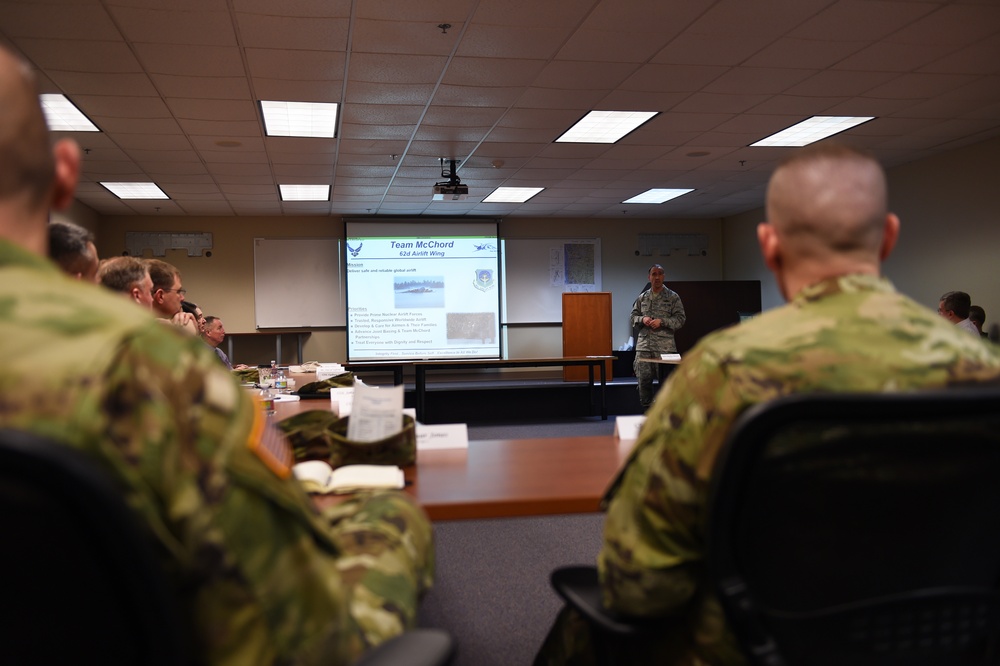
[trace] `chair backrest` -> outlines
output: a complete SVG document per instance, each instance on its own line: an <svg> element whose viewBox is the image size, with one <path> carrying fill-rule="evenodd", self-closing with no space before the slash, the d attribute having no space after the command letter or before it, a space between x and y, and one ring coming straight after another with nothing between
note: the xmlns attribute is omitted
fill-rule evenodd
<svg viewBox="0 0 1000 666"><path fill-rule="evenodd" d="M992 646L1000 630L1000 390L963 388L902 394L798 395L755 406L737 420L721 453L711 483L708 531L709 571L731 626L753 663L868 666L993 663Z"/></svg>
<svg viewBox="0 0 1000 666"><path fill-rule="evenodd" d="M12 664L65 664L78 663L172 665L185 663L184 631L167 577L155 555L150 536L139 527L135 517L109 476L80 452L22 432L0 429L0 585L0 661Z"/></svg>

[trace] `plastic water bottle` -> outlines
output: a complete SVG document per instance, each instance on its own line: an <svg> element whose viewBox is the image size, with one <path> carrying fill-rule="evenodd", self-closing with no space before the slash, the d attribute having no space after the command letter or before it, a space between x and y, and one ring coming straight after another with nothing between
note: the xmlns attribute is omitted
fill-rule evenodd
<svg viewBox="0 0 1000 666"><path fill-rule="evenodd" d="M260 395L263 412L268 416L273 416L275 413L275 404L274 395L270 387L265 386L261 391Z"/></svg>
<svg viewBox="0 0 1000 666"><path fill-rule="evenodd" d="M278 368L273 382L275 390L282 392L286 391L288 387L288 381L283 368Z"/></svg>

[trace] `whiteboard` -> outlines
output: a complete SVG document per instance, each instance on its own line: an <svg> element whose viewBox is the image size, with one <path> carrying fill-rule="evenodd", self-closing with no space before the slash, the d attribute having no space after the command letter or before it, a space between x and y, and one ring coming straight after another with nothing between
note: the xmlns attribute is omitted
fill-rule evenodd
<svg viewBox="0 0 1000 666"><path fill-rule="evenodd" d="M255 321L258 328L346 327L346 310L343 289L343 273L340 238L254 238L254 285Z"/></svg>
<svg viewBox="0 0 1000 666"><path fill-rule="evenodd" d="M504 270L504 305L502 319L507 324L562 322L562 293L567 292L602 292L601 257L601 242L599 238L524 238L501 240L501 247Z"/></svg>

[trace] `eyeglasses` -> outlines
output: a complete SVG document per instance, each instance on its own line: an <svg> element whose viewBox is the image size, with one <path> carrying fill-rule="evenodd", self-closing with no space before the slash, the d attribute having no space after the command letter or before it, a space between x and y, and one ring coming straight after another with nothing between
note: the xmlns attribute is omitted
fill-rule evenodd
<svg viewBox="0 0 1000 666"><path fill-rule="evenodd" d="M175 292L182 296L186 295L186 289L182 288L178 288L180 289L167 289L163 291L170 292Z"/></svg>

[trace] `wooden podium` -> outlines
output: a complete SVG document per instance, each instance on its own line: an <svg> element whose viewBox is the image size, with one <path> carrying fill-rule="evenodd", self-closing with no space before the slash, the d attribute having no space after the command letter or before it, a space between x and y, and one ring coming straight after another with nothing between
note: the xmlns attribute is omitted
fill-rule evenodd
<svg viewBox="0 0 1000 666"><path fill-rule="evenodd" d="M612 355L612 292L562 293L562 318L563 356ZM584 367L565 367L564 372L564 381L584 381L588 379L588 369ZM612 363L609 359L606 363L607 380L612 378Z"/></svg>

